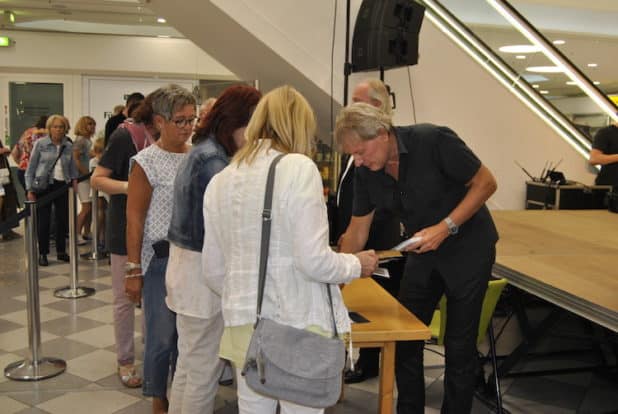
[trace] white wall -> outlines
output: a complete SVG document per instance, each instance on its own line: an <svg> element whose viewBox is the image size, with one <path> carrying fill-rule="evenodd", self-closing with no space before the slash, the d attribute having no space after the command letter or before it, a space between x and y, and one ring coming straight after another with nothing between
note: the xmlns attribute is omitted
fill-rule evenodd
<svg viewBox="0 0 618 414"><path fill-rule="evenodd" d="M419 64L409 69L405 68L387 71L385 79L396 93L398 108L394 119L396 124L403 125L418 122L428 122L450 126L461 136L496 176L500 188L488 203L491 208L508 209L524 208L526 175L513 163L517 160L537 176L547 161L557 162L562 159L560 167L568 178L592 185L594 176L590 173L585 160L529 109L440 32L426 18L421 32ZM330 60L334 10L332 1L325 0L312 2L290 1L283 6L276 0L265 0L257 3L246 0L233 1L211 0L214 4L268 46L315 83L316 87L328 93L330 89ZM344 4L337 11L335 58L335 100L341 104L343 86ZM352 75L351 87L361 79L378 73L366 73ZM354 0L352 4L352 33L353 25L360 1ZM413 116L413 100L416 107L416 120Z"/></svg>
<svg viewBox="0 0 618 414"><path fill-rule="evenodd" d="M103 128L102 115L99 120L100 109L94 103L117 105L122 101L107 95L97 102L97 96L90 96L88 84L94 79L105 80L110 85L134 81L135 90L149 92L148 88L174 81L192 85L196 79L237 79L234 74L187 39L156 38L43 32L2 31L16 42L11 48L0 48L0 136L4 140L9 128L8 111L8 82L46 82L63 84L65 114L73 124L82 115L91 114L97 119L97 129Z"/></svg>

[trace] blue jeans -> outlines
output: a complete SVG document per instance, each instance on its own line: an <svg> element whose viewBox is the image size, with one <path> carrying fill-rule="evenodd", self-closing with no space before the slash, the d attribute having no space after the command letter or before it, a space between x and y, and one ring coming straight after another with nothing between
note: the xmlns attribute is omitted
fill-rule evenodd
<svg viewBox="0 0 618 414"><path fill-rule="evenodd" d="M177 342L176 319L175 313L169 310L165 302L166 293L165 282L165 275L168 258L157 258L155 255L152 259L144 276L143 296L146 331L144 358L144 373L142 391L144 396L150 396L162 398L166 398L168 377L172 366L172 375L176 363L177 353Z"/></svg>

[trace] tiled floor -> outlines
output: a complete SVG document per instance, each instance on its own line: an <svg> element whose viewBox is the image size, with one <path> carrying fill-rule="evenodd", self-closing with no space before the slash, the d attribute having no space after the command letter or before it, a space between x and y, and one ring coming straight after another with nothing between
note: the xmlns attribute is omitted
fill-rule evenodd
<svg viewBox="0 0 618 414"><path fill-rule="evenodd" d="M96 295L76 300L59 299L53 296L53 290L69 283L70 265L53 261L54 255L50 255L50 267L40 269L40 294L42 355L65 359L68 371L56 377L36 382L18 382L0 376L0 413L102 414L107 413L150 413L150 402L141 396L141 390L131 390L122 386L117 378L113 336L111 279L106 261L96 263L79 260L79 277L82 285L96 288ZM618 411L618 386L615 372L613 378L589 372L574 374L501 380L505 407L512 413L605 413ZM27 324L26 319L25 272L23 239L0 243L0 368L29 356ZM357 385L346 387L345 400L326 412L330 414L352 413L356 414L375 413L378 380L373 379ZM438 413L442 397L443 357L427 350L425 354L427 397L426 413ZM217 414L237 413L234 387L220 387L217 398ZM507 326L498 343L499 353L509 352L520 339L517 324L513 319ZM526 368L541 368L563 366L586 360L579 356L526 363ZM581 322L575 318L566 318L560 329L574 331ZM567 342L571 345L579 341L559 339L549 336L548 346ZM476 399L472 412L477 413L491 412ZM137 355L142 355L141 336L136 332ZM495 323L499 328L504 321L498 318ZM431 346L434 351L441 352L441 347Z"/></svg>

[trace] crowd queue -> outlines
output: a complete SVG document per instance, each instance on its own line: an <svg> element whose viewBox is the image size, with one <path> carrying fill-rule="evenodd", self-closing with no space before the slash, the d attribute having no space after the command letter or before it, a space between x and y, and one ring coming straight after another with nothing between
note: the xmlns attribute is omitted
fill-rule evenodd
<svg viewBox="0 0 618 414"><path fill-rule="evenodd" d="M277 88L264 95L246 84L229 87L217 99L204 102L197 114L194 94L174 84L145 95L132 93L105 126L105 137L95 138L95 120L87 115L78 120L71 140L67 118L55 114L38 121L12 150L29 200L35 201L70 183L82 202L77 224L80 244L90 238L90 222L97 219L105 229L99 240L111 256L113 312L119 380L127 387L142 387L143 394L152 398L152 413L213 413L218 384L231 382L224 372L235 369L239 410L244 413L322 413L325 409L255 390L242 375L252 366L247 353L253 342L256 317L326 337L349 338L351 326L341 293L347 283L373 274L379 264L375 250L388 249L407 237L420 236L421 241L406 248L406 260L392 266L390 281L380 280L387 290L427 325L442 294L447 296L449 316L445 342L446 352L444 412L470 412L477 369L475 341L482 300L495 256L496 230L484 202L496 191L495 178L453 130L433 125L394 126L387 88L379 80L365 80L353 90L353 103L339 112L334 133L338 146L346 153L337 202L337 249L329 246L329 224L320 173L311 158L316 151L316 119L310 104L290 85ZM397 348L396 373L399 390L398 414L424 412L423 342L400 342ZM54 222L57 260L66 261L67 197L58 197L38 208L40 265L49 266L50 223ZM267 174L275 158L277 163L272 200L265 284L258 283ZM345 373L345 382L356 382L378 374L377 350L362 354L356 369ZM143 306L145 340L143 374L135 367L135 306ZM100 217L92 217L92 187L100 191ZM91 180L77 180L92 173Z"/></svg>

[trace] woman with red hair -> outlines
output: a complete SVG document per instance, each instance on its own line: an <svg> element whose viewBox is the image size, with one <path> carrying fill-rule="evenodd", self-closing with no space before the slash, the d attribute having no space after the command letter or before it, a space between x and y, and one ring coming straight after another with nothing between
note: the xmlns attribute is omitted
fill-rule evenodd
<svg viewBox="0 0 618 414"><path fill-rule="evenodd" d="M174 183L174 206L168 236L170 243L169 259L166 276L167 306L177 314L178 348L178 362L171 390L169 413L213 413L218 379L224 364L218 357L219 343L223 328L220 300L208 287L202 277L201 255L204 237L203 214L202 209L204 192L212 177L228 165L230 159L245 142L244 131L251 115L261 96L260 92L253 87L238 85L226 89L218 99L206 117L198 126L193 141L194 146L189 155L180 167Z"/></svg>

